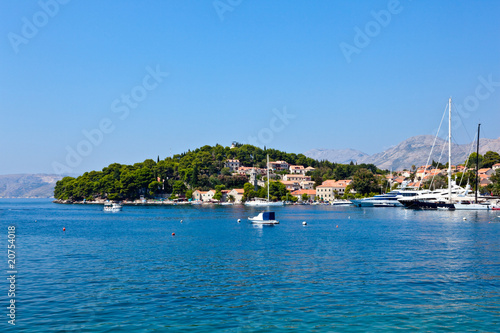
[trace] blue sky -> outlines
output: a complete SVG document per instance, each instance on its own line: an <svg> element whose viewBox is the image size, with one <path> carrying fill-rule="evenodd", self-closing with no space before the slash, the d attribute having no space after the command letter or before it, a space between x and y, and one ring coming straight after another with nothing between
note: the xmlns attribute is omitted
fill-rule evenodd
<svg viewBox="0 0 500 333"><path fill-rule="evenodd" d="M434 133L450 96L461 113L465 125L454 124L455 142L466 143L474 134L478 122L482 123L482 137L500 138L500 37L500 1L315 1L250 1L246 0L194 1L76 1L0 1L0 113L0 174L45 172L79 173L104 167L113 162L134 163L158 156L162 158L207 144L230 145L232 141L246 142L297 153L316 148L353 148L368 153L379 152L411 136Z"/></svg>

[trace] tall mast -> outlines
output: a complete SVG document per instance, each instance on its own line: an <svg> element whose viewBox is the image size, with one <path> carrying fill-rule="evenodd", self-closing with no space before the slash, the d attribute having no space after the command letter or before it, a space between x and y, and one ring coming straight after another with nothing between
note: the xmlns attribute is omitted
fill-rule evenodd
<svg viewBox="0 0 500 333"><path fill-rule="evenodd" d="M270 194L269 196L270 190L269 192L270 185L269 168L269 155L267 155L267 180L268 184L267 189L267 200L269 203L269 198Z"/></svg>
<svg viewBox="0 0 500 333"><path fill-rule="evenodd" d="M451 192L452 192L451 177L451 96L449 99L449 133L448 137L449 141L448 158L448 189L449 203L452 203Z"/></svg>
<svg viewBox="0 0 500 333"><path fill-rule="evenodd" d="M479 182L478 180L479 176L478 172L479 168L479 147L480 129L480 124L478 124L478 134L477 143L476 162L476 182L475 201L476 205L478 201L477 200L479 188Z"/></svg>

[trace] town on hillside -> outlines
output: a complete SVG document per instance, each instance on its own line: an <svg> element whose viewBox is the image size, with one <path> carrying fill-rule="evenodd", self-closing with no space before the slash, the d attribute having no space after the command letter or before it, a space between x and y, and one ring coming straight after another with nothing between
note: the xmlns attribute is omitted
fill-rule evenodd
<svg viewBox="0 0 500 333"><path fill-rule="evenodd" d="M302 202L311 202L318 201L331 203L336 200L356 197L357 192L352 186L353 179L331 180L325 180L319 185L315 186L315 182L311 180L311 174L316 168L290 164L285 161L274 161L269 163L270 178L283 184L295 201ZM386 183L386 190L401 187L412 189L429 188L431 183L436 187L445 187L444 183L448 170L443 164L438 168L433 165L425 165L410 170L395 171L385 175ZM207 191L195 190L192 196L193 200L201 202L228 202L241 203L244 199L245 190L242 188L229 190L219 190L212 189ZM266 186L265 177L267 168L244 167L238 159L228 159L224 164L232 173L249 176L249 183L256 188ZM478 169L480 188L485 188L493 183L490 178L500 167L500 163L496 163L490 168ZM451 165L452 175L457 181L467 175L467 168L463 165ZM465 182L472 181L466 178ZM385 192L383 187L380 192ZM383 175L374 175L379 177Z"/></svg>
<svg viewBox="0 0 500 333"><path fill-rule="evenodd" d="M377 194L386 193L397 188L416 189L435 189L448 187L448 165L433 161L430 165L414 166L408 169L393 171L378 169L374 164L343 164L333 163L325 160L317 161L300 154L287 153L271 149L262 149L249 145L234 145L230 147L216 146L204 146L193 151L160 160L149 159L133 165L111 164L100 171L90 171L76 178L66 177L56 183L54 195L58 202L71 203L102 203L106 201L121 201L127 204L146 203L158 204L173 203L183 204L222 203L229 204L246 202L258 198L266 198L268 194L271 201L283 201L305 203L319 202L330 203L340 200L348 200L373 196ZM478 184L480 193L500 195L500 154L490 151L481 156L473 152L464 164L451 166L452 180L464 188L468 183L473 190ZM476 162L480 168L476 174ZM266 154L270 159L268 164L266 160Z"/></svg>

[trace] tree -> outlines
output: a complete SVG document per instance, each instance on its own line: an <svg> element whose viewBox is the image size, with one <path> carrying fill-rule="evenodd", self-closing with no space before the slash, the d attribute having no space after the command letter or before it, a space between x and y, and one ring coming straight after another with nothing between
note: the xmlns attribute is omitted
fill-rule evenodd
<svg viewBox="0 0 500 333"><path fill-rule="evenodd" d="M221 174L224 175L230 176L232 173L230 169L231 168L225 167L221 169Z"/></svg>
<svg viewBox="0 0 500 333"><path fill-rule="evenodd" d="M149 192L150 195L154 197L155 196L159 193L161 192L162 186L163 185L162 183L155 180L156 181L152 181L148 186Z"/></svg>
<svg viewBox="0 0 500 333"><path fill-rule="evenodd" d="M301 197L301 200L305 202L305 201L309 201L309 196L305 193L303 193Z"/></svg>
<svg viewBox="0 0 500 333"><path fill-rule="evenodd" d="M490 151L489 151L484 154L482 163L481 167L484 168L490 168L495 164L500 163L500 154L496 152Z"/></svg>
<svg viewBox="0 0 500 333"><path fill-rule="evenodd" d="M480 153L478 156L476 152L474 152L469 155L469 157L466 166L469 169L475 169L476 167L476 162L477 156L479 159L479 167L481 167L483 159L483 157Z"/></svg>
<svg viewBox="0 0 500 333"><path fill-rule="evenodd" d="M500 196L500 169L497 169L490 177L490 181L492 182L489 186L488 184L488 189L493 195Z"/></svg>
<svg viewBox="0 0 500 333"><path fill-rule="evenodd" d="M180 181L175 181L173 187L173 194L181 195L185 193L187 189L187 188L184 183L185 182L178 180Z"/></svg>
<svg viewBox="0 0 500 333"><path fill-rule="evenodd" d="M221 191L216 191L216 192L213 197L213 199L218 200L216 201L220 201L222 197L222 195Z"/></svg>
<svg viewBox="0 0 500 333"><path fill-rule="evenodd" d="M371 192L376 192L380 191L377 181L375 177L372 172L366 169L362 168L357 171L354 175L352 185L355 190L359 193L365 195Z"/></svg>
<svg viewBox="0 0 500 333"><path fill-rule="evenodd" d="M257 194L255 190L254 191L254 186L250 183L245 183L243 187L244 188L244 192L242 200L245 201L251 200L252 198L256 197Z"/></svg>

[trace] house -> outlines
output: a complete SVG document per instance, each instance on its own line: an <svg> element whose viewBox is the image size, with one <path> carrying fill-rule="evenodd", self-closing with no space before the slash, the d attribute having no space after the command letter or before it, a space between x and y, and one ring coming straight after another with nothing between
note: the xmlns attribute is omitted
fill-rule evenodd
<svg viewBox="0 0 500 333"><path fill-rule="evenodd" d="M202 195L206 193L206 191L195 190L192 195L192 199L196 201L201 201L202 199Z"/></svg>
<svg viewBox="0 0 500 333"><path fill-rule="evenodd" d="M311 177L300 174L288 174L283 176L283 180L286 181L295 181L299 182L304 181L310 181L311 179Z"/></svg>
<svg viewBox="0 0 500 333"><path fill-rule="evenodd" d="M425 178L426 176L430 174L430 170L422 169L418 169L415 175L417 180L421 180Z"/></svg>
<svg viewBox="0 0 500 333"><path fill-rule="evenodd" d="M403 170L405 171L401 171L400 174L403 177L407 178L411 176L411 172L407 170Z"/></svg>
<svg viewBox="0 0 500 333"><path fill-rule="evenodd" d="M290 194L298 198L299 201L302 201L302 197L304 193L305 194L309 197L309 201L314 201L316 196L316 190L312 189L304 190L306 189L302 189L300 190L294 191Z"/></svg>
<svg viewBox="0 0 500 333"><path fill-rule="evenodd" d="M492 168L495 172L497 170L500 169L500 163L497 163L493 165Z"/></svg>
<svg viewBox="0 0 500 333"><path fill-rule="evenodd" d="M485 174L481 174L479 175L480 181L480 186L483 187L492 184L491 179L490 181L490 176L489 176Z"/></svg>
<svg viewBox="0 0 500 333"><path fill-rule="evenodd" d="M320 199L324 201L332 201L336 198L335 197L331 184L325 184L325 182L323 182L323 184L316 187L316 196Z"/></svg>
<svg viewBox="0 0 500 333"><path fill-rule="evenodd" d="M483 175L491 176L494 172L495 171L491 168L483 168L478 170L478 174L480 175L485 174Z"/></svg>
<svg viewBox="0 0 500 333"><path fill-rule="evenodd" d="M402 176L399 176L395 178L394 181L395 182L399 184L401 184L405 181L406 177Z"/></svg>
<svg viewBox="0 0 500 333"><path fill-rule="evenodd" d="M326 180L320 185L316 187L316 196L320 198L325 201L332 201L335 199L335 195L343 196L348 185L352 184L352 180L341 180L337 181L333 180Z"/></svg>
<svg viewBox="0 0 500 333"><path fill-rule="evenodd" d="M224 166L228 168L232 171L234 171L238 170L239 167L240 169L241 164L239 160L235 159L229 159L225 162Z"/></svg>
<svg viewBox="0 0 500 333"><path fill-rule="evenodd" d="M311 172L315 170L315 168L310 166L306 168L305 169L306 173L310 171L311 171Z"/></svg>
<svg viewBox="0 0 500 333"><path fill-rule="evenodd" d="M314 189L314 186L315 182L313 181L301 181L300 184L301 189L308 190Z"/></svg>
<svg viewBox="0 0 500 333"><path fill-rule="evenodd" d="M193 199L197 201L199 201L208 202L212 200L214 195L215 195L216 191L214 190L205 191L195 190L193 193Z"/></svg>
<svg viewBox="0 0 500 333"><path fill-rule="evenodd" d="M232 189L227 193L227 197L231 196L234 198L234 202L237 203L241 203L243 197L244 191L244 189Z"/></svg>
<svg viewBox="0 0 500 333"><path fill-rule="evenodd" d="M333 190L338 192L338 195L343 196L345 193L347 186L351 184L352 182L352 180L339 180L333 184Z"/></svg>
<svg viewBox="0 0 500 333"><path fill-rule="evenodd" d="M306 171L306 169L301 165L290 165L289 168L291 174L300 174L305 175Z"/></svg>
<svg viewBox="0 0 500 333"><path fill-rule="evenodd" d="M272 162L269 162L269 168L274 171L280 171L287 170L289 169L289 165L287 162L283 161L276 161Z"/></svg>
<svg viewBox="0 0 500 333"><path fill-rule="evenodd" d="M299 182L297 181L285 181L283 180L279 182L283 183L286 186L287 190L294 191L299 190L301 187Z"/></svg>

